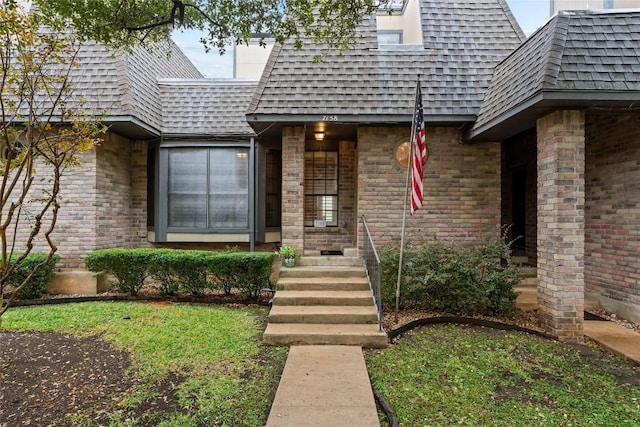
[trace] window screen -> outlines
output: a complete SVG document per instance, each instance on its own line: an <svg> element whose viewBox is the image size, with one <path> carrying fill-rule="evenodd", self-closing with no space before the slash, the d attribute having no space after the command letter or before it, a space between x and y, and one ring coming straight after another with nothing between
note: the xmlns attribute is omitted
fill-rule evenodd
<svg viewBox="0 0 640 427"><path fill-rule="evenodd" d="M304 222L305 226L314 226L314 221L319 220L325 221L327 226L338 226L338 153L327 151L309 151L305 153L305 190L304 213Z"/></svg>

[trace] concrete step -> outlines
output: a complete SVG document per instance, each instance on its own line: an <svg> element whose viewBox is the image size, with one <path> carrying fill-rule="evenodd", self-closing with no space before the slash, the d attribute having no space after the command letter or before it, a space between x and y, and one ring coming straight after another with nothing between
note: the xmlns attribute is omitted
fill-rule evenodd
<svg viewBox="0 0 640 427"><path fill-rule="evenodd" d="M529 262L529 258L526 256L512 256L511 259L514 264L521 265L527 264Z"/></svg>
<svg viewBox="0 0 640 427"><path fill-rule="evenodd" d="M307 278L314 277L321 278L338 277L342 278L347 277L365 277L366 273L364 267L342 266L298 266L291 268L287 268L283 267L280 271L280 277L299 277Z"/></svg>
<svg viewBox="0 0 640 427"><path fill-rule="evenodd" d="M363 267L363 259L359 257L339 256L302 256L296 263L297 266L338 266L359 267Z"/></svg>
<svg viewBox="0 0 640 427"><path fill-rule="evenodd" d="M353 290L369 290L369 285L367 277L341 278L306 278L284 277L279 279L276 285L276 290L321 290L325 291L334 290L340 290L344 291Z"/></svg>
<svg viewBox="0 0 640 427"><path fill-rule="evenodd" d="M378 324L377 316L375 308L371 305L367 306L286 306L274 305L269 313L268 320L271 323L297 323L320 324Z"/></svg>
<svg viewBox="0 0 640 427"><path fill-rule="evenodd" d="M334 306L338 305L347 306L369 306L373 305L372 295L370 291L294 291L276 291L272 303L274 307L278 305L291 306L299 306L322 305Z"/></svg>
<svg viewBox="0 0 640 427"><path fill-rule="evenodd" d="M537 277L524 277L517 286L530 287L537 287L538 283L538 281Z"/></svg>
<svg viewBox="0 0 640 427"><path fill-rule="evenodd" d="M277 323L269 323L263 336L264 342L270 345L356 345L369 348L386 348L388 344L387 334L383 331L379 331L377 324L299 324Z"/></svg>
<svg viewBox="0 0 640 427"><path fill-rule="evenodd" d="M516 301L516 306L521 309L527 311L532 311L538 309L537 292L537 286L526 286L516 285L513 289L516 294L518 295Z"/></svg>
<svg viewBox="0 0 640 427"><path fill-rule="evenodd" d="M520 270L519 275L521 277L537 277L537 267L533 266L520 266L519 269Z"/></svg>

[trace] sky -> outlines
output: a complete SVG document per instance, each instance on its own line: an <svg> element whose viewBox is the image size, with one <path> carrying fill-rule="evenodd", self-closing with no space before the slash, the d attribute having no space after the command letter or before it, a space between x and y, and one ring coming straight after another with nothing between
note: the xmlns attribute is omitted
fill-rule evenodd
<svg viewBox="0 0 640 427"><path fill-rule="evenodd" d="M222 56L215 50L205 53L203 46L199 41L200 33L193 31L175 31L173 34L173 39L198 69L202 72L205 77L214 78L229 78L233 77L233 49L228 49L226 53ZM550 16L550 0L506 0L515 17L525 34L529 35L546 22Z"/></svg>

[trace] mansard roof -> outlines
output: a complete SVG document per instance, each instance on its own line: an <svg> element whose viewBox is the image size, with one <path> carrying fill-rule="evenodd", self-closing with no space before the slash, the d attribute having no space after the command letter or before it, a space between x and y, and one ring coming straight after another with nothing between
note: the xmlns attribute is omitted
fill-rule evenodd
<svg viewBox="0 0 640 427"><path fill-rule="evenodd" d="M503 139L529 127L535 126L535 120L552 109L569 108L627 107L640 100L640 10L620 11L566 11L560 12L496 67L479 115L470 136L476 139Z"/></svg>
<svg viewBox="0 0 640 427"><path fill-rule="evenodd" d="M249 105L247 119L253 124L276 122L316 121L327 115L336 116L342 122L411 122L416 78L420 76L424 98L425 120L433 122L474 121L491 78L493 68L525 40L522 32L503 0L474 0L455 2L420 0L423 44L416 45L377 46L375 16L369 17L358 30L358 36L353 48L344 52L333 52L308 40L299 51L290 42L274 47L253 99ZM313 59L318 56L323 57L319 63Z"/></svg>
<svg viewBox="0 0 640 427"><path fill-rule="evenodd" d="M117 130L134 137L146 137L159 134L163 126L162 109L162 102L157 82L158 78L202 78L202 75L171 40L165 44L154 46L150 52L141 47L136 47L130 52L113 52L98 43L89 42L82 45L78 55L79 67L73 69L71 77L75 92L81 96L85 102L83 108L91 113L102 117L106 124L110 124Z"/></svg>

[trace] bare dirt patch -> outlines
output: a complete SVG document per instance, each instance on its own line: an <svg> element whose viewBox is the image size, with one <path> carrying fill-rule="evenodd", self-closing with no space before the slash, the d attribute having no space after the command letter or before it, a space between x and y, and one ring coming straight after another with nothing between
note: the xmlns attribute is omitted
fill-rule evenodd
<svg viewBox="0 0 640 427"><path fill-rule="evenodd" d="M0 426L25 425L45 426L88 408L94 408L98 412L112 406L112 396L124 393L134 385L126 378L125 371L130 365L129 354L116 350L112 345L96 337L78 338L56 333L24 332L1 332L0 337Z"/></svg>
<svg viewBox="0 0 640 427"><path fill-rule="evenodd" d="M119 350L98 337L79 338L57 333L25 332L0 332L0 427L29 425L33 426L107 424L107 414L116 410L120 400L130 392L137 383L125 374L131 363L129 353ZM128 415L138 419L138 426L156 425L158 415L181 412L174 392L176 385L182 382L182 378L173 374L154 387L153 399L140 404Z"/></svg>

